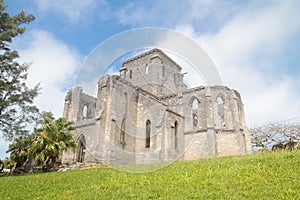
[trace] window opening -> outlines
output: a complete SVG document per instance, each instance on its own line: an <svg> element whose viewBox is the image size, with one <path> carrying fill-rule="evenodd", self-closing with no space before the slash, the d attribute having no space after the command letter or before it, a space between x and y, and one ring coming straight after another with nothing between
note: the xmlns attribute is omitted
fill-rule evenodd
<svg viewBox="0 0 300 200"><path fill-rule="evenodd" d="M149 66L147 64L145 68L145 73L148 74L149 70Z"/></svg>
<svg viewBox="0 0 300 200"><path fill-rule="evenodd" d="M150 140L151 128L151 124L150 120L147 120L146 125L146 137L145 148L150 148Z"/></svg>
<svg viewBox="0 0 300 200"><path fill-rule="evenodd" d="M123 119L121 126L120 139L120 143L124 144L125 142L125 119Z"/></svg>
<svg viewBox="0 0 300 200"><path fill-rule="evenodd" d="M179 122L175 121L174 128L174 146L176 150L178 146L178 123Z"/></svg>

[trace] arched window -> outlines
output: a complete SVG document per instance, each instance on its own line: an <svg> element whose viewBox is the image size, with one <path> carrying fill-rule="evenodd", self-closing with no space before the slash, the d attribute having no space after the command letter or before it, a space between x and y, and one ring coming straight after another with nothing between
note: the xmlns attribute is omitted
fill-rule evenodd
<svg viewBox="0 0 300 200"><path fill-rule="evenodd" d="M148 74L149 70L149 66L147 64L145 67L145 74Z"/></svg>
<svg viewBox="0 0 300 200"><path fill-rule="evenodd" d="M132 70L130 70L130 79L132 79Z"/></svg>
<svg viewBox="0 0 300 200"><path fill-rule="evenodd" d="M198 120L199 106L199 101L198 99L194 97L193 101L191 102L192 114L192 119L193 129L196 129L198 127L198 123L199 119Z"/></svg>
<svg viewBox="0 0 300 200"><path fill-rule="evenodd" d="M174 128L174 148L177 149L178 145L178 123L179 122L175 121Z"/></svg>
<svg viewBox="0 0 300 200"><path fill-rule="evenodd" d="M84 105L83 108L83 114L82 112L83 119L87 119L88 115L88 109L87 105Z"/></svg>
<svg viewBox="0 0 300 200"><path fill-rule="evenodd" d="M199 107L199 103L198 99L195 98L192 102L192 108L193 110L197 110Z"/></svg>
<svg viewBox="0 0 300 200"><path fill-rule="evenodd" d="M150 142L151 128L151 124L150 120L147 120L146 125L146 137L145 148L150 148Z"/></svg>
<svg viewBox="0 0 300 200"><path fill-rule="evenodd" d="M123 144L125 143L125 119L123 119L121 126L120 139L120 143Z"/></svg>

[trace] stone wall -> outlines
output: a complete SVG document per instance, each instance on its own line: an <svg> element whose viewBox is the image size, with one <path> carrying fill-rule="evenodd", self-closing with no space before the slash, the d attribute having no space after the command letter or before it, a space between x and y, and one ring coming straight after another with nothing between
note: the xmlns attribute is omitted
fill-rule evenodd
<svg viewBox="0 0 300 200"><path fill-rule="evenodd" d="M63 116L67 118L67 119L75 122L83 120L95 118L96 100L96 98L86 94L82 92L82 87L76 87L70 90L69 90L66 96L65 101L65 105L64 112Z"/></svg>

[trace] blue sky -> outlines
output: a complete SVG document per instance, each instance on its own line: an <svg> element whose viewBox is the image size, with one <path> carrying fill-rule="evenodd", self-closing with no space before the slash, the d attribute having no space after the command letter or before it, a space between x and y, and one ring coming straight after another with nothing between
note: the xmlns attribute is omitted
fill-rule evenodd
<svg viewBox="0 0 300 200"><path fill-rule="evenodd" d="M42 110L50 110L58 117L62 115L64 97L67 89L73 86L82 62L97 45L115 34L135 28L152 27L168 28L179 32L189 37L199 44L208 54L216 66L224 84L239 91L244 101L247 123L249 127L257 126L272 122L295 118L299 119L300 113L300 21L300 1L262 0L241 1L233 0L224 1L210 0L200 0L130 1L81 0L8 0L4 2L8 5L7 12L15 14L23 10L34 15L37 19L28 25L24 35L14 40L14 48L19 51L21 61L32 62L29 72L28 85L34 85L40 81L43 88L42 93L35 101ZM6 149L3 139L0 141L1 149ZM3 150L0 157L4 157Z"/></svg>

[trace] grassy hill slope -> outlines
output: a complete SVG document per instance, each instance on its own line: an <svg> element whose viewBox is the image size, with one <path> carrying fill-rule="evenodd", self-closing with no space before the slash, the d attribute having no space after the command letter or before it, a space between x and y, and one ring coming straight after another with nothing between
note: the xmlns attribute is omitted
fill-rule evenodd
<svg viewBox="0 0 300 200"><path fill-rule="evenodd" d="M196 161L178 161L160 170L148 173L128 173L119 171L103 166L91 169L49 173L13 176L0 176L0 198L3 199L300 199L300 151L287 152L263 153L243 156L205 159Z"/></svg>

